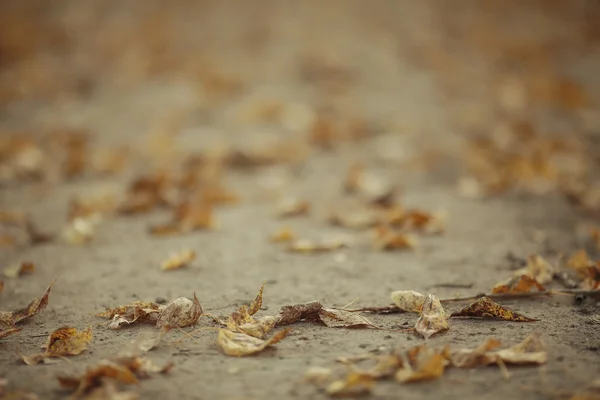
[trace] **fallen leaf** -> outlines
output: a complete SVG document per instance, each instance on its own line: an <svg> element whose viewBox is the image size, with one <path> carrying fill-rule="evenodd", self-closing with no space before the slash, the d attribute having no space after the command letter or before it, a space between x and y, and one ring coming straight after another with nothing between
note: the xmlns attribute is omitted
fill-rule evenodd
<svg viewBox="0 0 600 400"><path fill-rule="evenodd" d="M161 328L166 326L175 327L185 327L196 323L201 315L203 314L203 310L197 298L195 292L193 301L183 297L173 300L163 308L161 308L156 322L156 326Z"/></svg>
<svg viewBox="0 0 600 400"><path fill-rule="evenodd" d="M376 205L387 207L392 205L396 194L397 188L381 176L370 172L367 172L362 164L356 163L350 167L344 183L345 190L350 193L358 193L370 203Z"/></svg>
<svg viewBox="0 0 600 400"><path fill-rule="evenodd" d="M204 229L211 229L215 227L215 222L213 216L213 205L210 203L201 199L190 199L180 204L174 209L171 221L163 224L150 227L150 233L156 235L167 235L187 233Z"/></svg>
<svg viewBox="0 0 600 400"><path fill-rule="evenodd" d="M103 219L100 214L93 214L86 217L79 217L75 218L66 225L61 232L62 239L68 243L74 245L80 245L88 243L93 239L97 227Z"/></svg>
<svg viewBox="0 0 600 400"><path fill-rule="evenodd" d="M345 209L338 206L336 206L329 217L329 223L335 226L339 226L350 229L360 229L371 228L381 222L381 218L377 211L371 208L359 207L350 207Z"/></svg>
<svg viewBox="0 0 600 400"><path fill-rule="evenodd" d="M554 269L551 264L539 255L530 255L527 259L527 263L525 267L516 271L515 272L515 276L519 276L524 275L532 279L536 280L539 284L543 285L552 282L553 278Z"/></svg>
<svg viewBox="0 0 600 400"><path fill-rule="evenodd" d="M410 312L416 312L420 313L423 307L426 297L422 294L412 290L404 290L402 291L395 291L391 293L391 298L397 307L405 311Z"/></svg>
<svg viewBox="0 0 600 400"><path fill-rule="evenodd" d="M278 332L270 338L266 340L263 340L244 333L237 332L233 332L227 329L220 328L217 340L217 344L226 355L238 357L252 355L262 351L268 347L282 340L289 333L289 329L285 329Z"/></svg>
<svg viewBox="0 0 600 400"><path fill-rule="evenodd" d="M526 275L522 275L520 276L516 276L509 279L496 285L492 290L492 294L513 293L526 293L530 292L534 287L539 291L545 291L546 289L538 282L534 279L529 277Z"/></svg>
<svg viewBox="0 0 600 400"><path fill-rule="evenodd" d="M159 310L163 307L155 303L148 302L137 301L131 304L116 307L96 314L96 316L112 320L108 327L111 329L119 329L124 326L138 322L142 323L155 324L158 317Z"/></svg>
<svg viewBox="0 0 600 400"><path fill-rule="evenodd" d="M163 206L169 203L167 194L169 187L170 178L168 174L164 172L158 172L139 177L132 182L129 186L126 199L119 207L119 211L124 214L137 214L149 212L158 207Z"/></svg>
<svg viewBox="0 0 600 400"><path fill-rule="evenodd" d="M356 397L368 395L371 391L375 381L370 375L358 372L349 372L343 379L335 380L328 385L325 390L326 394L332 397Z"/></svg>
<svg viewBox="0 0 600 400"><path fill-rule="evenodd" d="M79 355L87 349L89 344L92 340L92 331L90 326L85 330L81 331L71 327L63 327L56 330L50 334L44 347L45 351L44 353L28 355L23 355L19 354L23 361L29 365L34 365L47 359L48 358Z"/></svg>
<svg viewBox="0 0 600 400"><path fill-rule="evenodd" d="M34 264L30 262L21 262L23 263L13 265L4 269L3 272L4 276L8 278L16 278L22 275L27 274L34 272L35 268Z"/></svg>
<svg viewBox="0 0 600 400"><path fill-rule="evenodd" d="M137 393L129 391L124 391L120 390L116 384L112 381L108 380L104 380L101 385L90 390L90 392L82 399L87 400L139 400L139 396Z"/></svg>
<svg viewBox="0 0 600 400"><path fill-rule="evenodd" d="M46 289L42 296L42 297L34 299L30 302L28 306L22 309L12 312L12 318L15 325L21 321L22 321L35 315L47 307L49 294L53 285L55 281L53 281Z"/></svg>
<svg viewBox="0 0 600 400"><path fill-rule="evenodd" d="M309 212L310 208L310 202L293 197L289 197L284 199L277 205L277 216L280 218L298 216L305 215Z"/></svg>
<svg viewBox="0 0 600 400"><path fill-rule="evenodd" d="M162 270L167 271L182 268L189 265L196 257L196 253L192 250L184 250L172 255L166 260L162 263L161 268Z"/></svg>
<svg viewBox="0 0 600 400"><path fill-rule="evenodd" d="M14 327L10 327L5 329L4 328L0 329L0 339L11 335L21 331L21 328Z"/></svg>
<svg viewBox="0 0 600 400"><path fill-rule="evenodd" d="M429 234L437 234L445 232L445 217L443 213L435 214L419 210L410 210L402 214L400 218L396 218L389 221L390 225L395 226L399 226L406 230L411 230Z"/></svg>
<svg viewBox="0 0 600 400"><path fill-rule="evenodd" d="M355 313L339 309L335 309L321 308L318 313L320 319L327 327L336 328L373 328L377 329L377 327L370 322L367 318Z"/></svg>
<svg viewBox="0 0 600 400"><path fill-rule="evenodd" d="M257 338L262 339L266 338L271 331L272 331L279 321L279 317L267 316L258 319L250 322L246 322L236 326L234 330Z"/></svg>
<svg viewBox="0 0 600 400"><path fill-rule="evenodd" d="M426 339L435 334L449 329L448 317L442 306L441 302L436 296L429 294L426 298L421 309L420 316L415 325L415 330L419 333Z"/></svg>
<svg viewBox="0 0 600 400"><path fill-rule="evenodd" d="M262 306L263 296L264 290L266 283L263 282L256 297L255 298L251 303L248 308L248 313L249 315L253 315L257 312L259 311Z"/></svg>
<svg viewBox="0 0 600 400"><path fill-rule="evenodd" d="M401 368L397 371L395 377L398 382L405 383L434 380L443 375L446 366L450 364L449 359L450 358L449 351L447 347L440 352L434 350L424 345L409 350L403 360Z"/></svg>
<svg viewBox="0 0 600 400"><path fill-rule="evenodd" d="M152 350L158 346L166 335L173 327L166 326L161 329L159 333L151 335L151 337L143 338L139 338L135 343L135 348L140 351L145 353Z"/></svg>
<svg viewBox="0 0 600 400"><path fill-rule="evenodd" d="M270 236L270 241L275 243L282 242L289 242L293 240L294 240L295 236L293 232L288 228L283 228Z"/></svg>
<svg viewBox="0 0 600 400"><path fill-rule="evenodd" d="M347 245L345 241L341 239L332 238L332 239L313 240L303 239L299 239L292 242L288 248L288 251L307 254L327 252L340 249L346 247Z"/></svg>
<svg viewBox="0 0 600 400"><path fill-rule="evenodd" d="M500 305L488 297L483 297L457 312L451 314L451 317L472 317L488 319L495 319L519 322L525 322L538 321L535 319L529 318L510 309Z"/></svg>
<svg viewBox="0 0 600 400"><path fill-rule="evenodd" d="M323 307L320 302L314 301L308 303L285 306L282 307L278 316L277 326L282 326L291 324L300 321L308 320L309 321L314 321L319 319L319 312Z"/></svg>
<svg viewBox="0 0 600 400"><path fill-rule="evenodd" d="M451 360L453 366L461 368L471 368L483 365L487 365L491 363L488 354L491 350L498 348L501 344L501 342L494 338L488 338L480 345L474 349L461 349L452 353Z"/></svg>
<svg viewBox="0 0 600 400"><path fill-rule="evenodd" d="M386 226L377 226L374 231L375 240L374 245L375 249L387 251L412 249L417 246L417 241L413 236L400 232L395 231Z"/></svg>

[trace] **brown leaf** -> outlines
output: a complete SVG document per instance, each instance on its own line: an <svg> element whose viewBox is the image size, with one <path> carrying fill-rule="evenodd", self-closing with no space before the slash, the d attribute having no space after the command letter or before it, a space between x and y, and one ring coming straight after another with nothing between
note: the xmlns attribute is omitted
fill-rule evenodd
<svg viewBox="0 0 600 400"><path fill-rule="evenodd" d="M415 325L415 330L419 333L426 339L435 334L449 329L448 317L442 306L441 302L436 296L429 294L424 301L420 316Z"/></svg>
<svg viewBox="0 0 600 400"><path fill-rule="evenodd" d="M285 329L278 332L273 336L267 340L263 340L244 333L234 332L221 328L218 335L217 343L225 355L239 357L252 355L262 351L268 347L282 340L289 333L289 329Z"/></svg>
<svg viewBox="0 0 600 400"><path fill-rule="evenodd" d="M400 232L393 231L388 226L380 226L375 228L374 234L375 238L374 247L378 250L388 251L412 249L417 246L417 240L410 235Z"/></svg>
<svg viewBox="0 0 600 400"><path fill-rule="evenodd" d="M411 230L429 234L437 234L445 232L445 218L443 214L434 214L419 210L409 210L401 215L400 218L396 218L389 221L390 225L399 226L406 230Z"/></svg>
<svg viewBox="0 0 600 400"><path fill-rule="evenodd" d="M323 307L320 302L315 301L307 303L285 306L282 307L278 316L277 326L282 326L305 320L313 321L319 319L319 312Z"/></svg>
<svg viewBox="0 0 600 400"><path fill-rule="evenodd" d="M92 340L92 331L90 326L85 330L81 331L71 327L63 327L56 330L50 334L44 346L45 352L40 354L24 355L18 353L24 362L29 365L34 365L53 357L71 356L78 355L87 349L89 344Z"/></svg>
<svg viewBox="0 0 600 400"><path fill-rule="evenodd" d="M163 224L150 227L150 233L156 235L167 235L187 233L199 230L207 229L211 229L216 226L213 216L213 204L202 200L196 200L192 199L182 203L175 208L171 221Z"/></svg>
<svg viewBox="0 0 600 400"><path fill-rule="evenodd" d="M412 290L405 290L403 291L395 291L391 293L391 298L395 305L401 309L408 312L416 312L420 313L423 307L426 297L422 294Z"/></svg>
<svg viewBox="0 0 600 400"><path fill-rule="evenodd" d="M310 204L308 201L299 199L294 197L284 198L277 206L277 217L281 218L305 215L310 211Z"/></svg>
<svg viewBox="0 0 600 400"><path fill-rule="evenodd" d="M149 212L158 207L168 204L167 195L170 177L164 172L159 172L140 177L133 181L128 188L127 197L123 203L119 208L119 211L124 214L137 214Z"/></svg>
<svg viewBox="0 0 600 400"><path fill-rule="evenodd" d="M538 321L536 320L525 316L498 304L488 297L483 297L457 312L451 314L451 317L472 317L488 319L495 319L519 322L525 322Z"/></svg>
<svg viewBox="0 0 600 400"><path fill-rule="evenodd" d="M162 307L156 303L150 302L137 301L130 304L116 307L111 309L106 310L95 315L103 318L112 319L116 314L123 315L133 315L137 309L157 311Z"/></svg>
<svg viewBox="0 0 600 400"><path fill-rule="evenodd" d="M349 372L343 379L332 381L327 387L325 391L328 396L335 397L356 397L368 395L371 392L375 379L370 375L358 372Z"/></svg>
<svg viewBox="0 0 600 400"><path fill-rule="evenodd" d="M31 317L35 315L47 307L49 294L53 285L55 281L53 281L46 289L41 298L37 298L32 300L27 307L16 311L12 311L12 317L15 324L21 321Z"/></svg>
<svg viewBox="0 0 600 400"><path fill-rule="evenodd" d="M452 353L451 359L452 365L461 368L471 368L483 365L487 365L491 363L488 353L501 345L500 341L494 338L488 338L480 345L474 349L461 349Z"/></svg>
<svg viewBox="0 0 600 400"><path fill-rule="evenodd" d="M294 240L295 236L293 232L288 228L283 228L270 236L270 241L275 243L282 242L289 242L293 240Z"/></svg>
<svg viewBox="0 0 600 400"><path fill-rule="evenodd" d="M173 300L163 308L160 311L156 324L157 327L171 326L172 327L185 327L196 323L201 315L203 314L203 310L197 298L195 292L193 301L182 297Z"/></svg>
<svg viewBox="0 0 600 400"><path fill-rule="evenodd" d="M347 245L345 241L341 239L332 238L330 239L315 240L303 239L298 239L292 242L288 248L288 251L293 252L308 254L327 252L347 247Z"/></svg>
<svg viewBox="0 0 600 400"><path fill-rule="evenodd" d="M20 276L25 274L29 274L34 272L35 268L34 264L30 262L21 262L23 263L13 265L9 267L6 267L3 271L4 276L8 278L16 278Z"/></svg>
<svg viewBox="0 0 600 400"><path fill-rule="evenodd" d="M538 255L530 255L527 259L527 263L526 267L515 271L515 276L519 276L524 275L532 279L535 279L539 284L543 285L552 282L553 278L554 269L551 264L546 261L545 259Z"/></svg>
<svg viewBox="0 0 600 400"><path fill-rule="evenodd" d="M434 380L443 375L445 368L449 363L449 352L448 348L443 349L440 353L424 345L413 348L408 351L406 356L403 360L402 367L397 371L395 376L397 381L404 383L423 381Z"/></svg>
<svg viewBox="0 0 600 400"><path fill-rule="evenodd" d="M262 306L263 296L265 285L267 283L263 283L261 286L257 295L248 308L248 313L249 315L253 315L257 312L259 311Z"/></svg>
<svg viewBox="0 0 600 400"><path fill-rule="evenodd" d="M492 290L492 294L513 293L527 293L531 291L531 289L535 288L539 291L545 291L546 289L538 282L534 279L529 277L526 275L522 275L520 276L516 276L509 279L496 285Z"/></svg>
<svg viewBox="0 0 600 400"><path fill-rule="evenodd" d="M10 328L3 329L5 328L0 329L0 339L9 336L18 332L21 331L21 328L11 327Z"/></svg>
<svg viewBox="0 0 600 400"><path fill-rule="evenodd" d="M355 313L339 309L333 309L321 308L318 313L320 319L327 327L338 328L373 328L377 329L377 327L370 322L367 318Z"/></svg>
<svg viewBox="0 0 600 400"><path fill-rule="evenodd" d="M179 252L172 255L162 263L161 268L162 270L167 271L178 269L189 265L196 257L196 253L192 250L183 250Z"/></svg>
<svg viewBox="0 0 600 400"><path fill-rule="evenodd" d="M274 329L279 319L278 317L266 316L251 322L246 322L236 326L234 330L257 338L262 339L266 338L270 332Z"/></svg>

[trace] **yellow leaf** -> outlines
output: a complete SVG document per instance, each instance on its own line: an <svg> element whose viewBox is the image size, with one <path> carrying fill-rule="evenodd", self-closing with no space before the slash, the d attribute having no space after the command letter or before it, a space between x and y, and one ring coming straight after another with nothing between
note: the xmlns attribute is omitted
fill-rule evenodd
<svg viewBox="0 0 600 400"><path fill-rule="evenodd" d="M527 322L536 321L538 320L527 317L497 303L488 297L482 297L468 306L457 312L451 314L452 317L471 317L497 319L519 322Z"/></svg>
<svg viewBox="0 0 600 400"><path fill-rule="evenodd" d="M405 290L403 291L395 291L391 293L391 298L394 303L401 309L408 312L416 312L420 313L423 307L426 297L422 294L412 290Z"/></svg>
<svg viewBox="0 0 600 400"><path fill-rule="evenodd" d="M429 294L424 301L420 316L416 323L415 328L417 332L418 332L426 339L439 332L441 332L449 329L448 317L442 306L441 302L436 296Z"/></svg>
<svg viewBox="0 0 600 400"><path fill-rule="evenodd" d="M243 333L235 332L221 328L218 335L217 343L225 355L239 357L253 355L282 340L288 333L290 329L285 329L278 332L273 336L267 340L263 340Z"/></svg>
<svg viewBox="0 0 600 400"><path fill-rule="evenodd" d="M545 291L546 289L538 282L534 279L529 277L526 275L520 275L509 279L496 285L492 290L492 294L511 293L526 293L531 291L531 289L535 288L539 291Z"/></svg>
<svg viewBox="0 0 600 400"><path fill-rule="evenodd" d="M196 257L196 253L192 250L184 250L172 255L162 263L161 268L162 270L167 271L178 269L189 265Z"/></svg>

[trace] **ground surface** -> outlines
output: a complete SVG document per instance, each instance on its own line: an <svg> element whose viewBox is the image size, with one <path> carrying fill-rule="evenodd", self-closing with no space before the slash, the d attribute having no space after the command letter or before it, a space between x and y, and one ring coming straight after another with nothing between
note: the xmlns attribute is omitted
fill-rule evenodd
<svg viewBox="0 0 600 400"><path fill-rule="evenodd" d="M574 231L579 223L590 220L578 213L559 195L527 196L508 194L484 200L466 199L456 192L463 140L452 107L467 100L467 93L449 97L436 75L412 61L406 43L420 43L423 48L439 40L438 18L428 6L396 6L391 2L375 2L372 7L334 3L319 10L283 2L264 7L268 16L246 5L236 14L231 6L212 6L208 16L192 18L201 8L174 7L170 15L177 35L197 32L205 50L227 73L240 74L250 87L241 95L212 106L188 77L144 78L144 83L128 85L127 72L136 75L135 61L104 60L112 64L134 65L98 84L84 97L18 102L3 111L1 123L6 130L45 131L48 127L79 126L95 132L94 147L127 144L142 154L155 125L185 109L186 120L173 142L181 153L201 151L216 143L258 142L265 134L291 141L305 132L283 132L277 125L240 123L236 110L247 101L262 97L336 107L347 115L373 121L379 134L359 142L341 143L332 151L314 149L306 160L297 164L228 172L223 181L243 199L239 204L217 208L218 230L155 238L147 233L147 225L164 220L169 214L160 211L141 216L109 218L100 225L92 242L82 246L57 243L1 249L0 261L3 266L27 260L36 264L36 273L8 281L0 297L1 309L12 310L24 305L57 277L47 309L25 323L21 332L0 342L0 372L13 388L27 388L44 399L64 398L55 376L83 372L87 366L118 353L134 338L155 328L140 325L116 331L108 330L94 314L108 307L140 300L171 299L196 293L206 312L224 316L252 299L263 281L267 281L262 315L274 314L283 305L317 300L329 305L386 305L392 290L411 289L445 298L485 292L511 274L507 255L550 254L573 251L582 246ZM325 398L314 386L303 383L304 372L311 366L332 366L336 358L382 349L407 348L424 340L412 334L385 331L331 329L307 323L294 325L291 335L273 349L249 358L226 357L216 346L216 332L206 329L176 344L183 334L174 331L149 357L160 363L171 360L176 364L170 374L143 381L136 389L144 399L206 399ZM405 385L385 381L376 385L371 398L532 398L547 399L568 394L599 376L599 326L588 322L599 311L593 302L578 307L568 298L506 303L540 322L525 324L470 320L454 321L447 333L431 338L428 344L474 347L491 334L512 345L534 331L541 332L548 346L548 363L540 367L511 368L511 381L504 382L496 367L451 371L437 381ZM448 214L447 232L441 236L423 237L415 251L377 252L370 247L367 234L331 227L325 221L328 210L345 197L341 185L349 165L358 160L378 169L402 187L401 203L426 210L444 209ZM69 198L105 188L120 188L149 166L137 161L116 177L79 179L63 183L12 184L0 188L1 209L26 211L44 231L58 231L64 224ZM48 333L66 324L82 328L91 323L95 335L90 351L57 364L25 366L13 352L17 345L24 353L37 351ZM354 81L346 94L333 94L298 81L295 65L298 53L312 53L350 66ZM349 234L357 244L332 252L310 255L288 253L267 240L281 226L288 226L304 238L331 233ZM274 199L285 193L306 198L314 205L310 215L285 221L274 219ZM168 254L183 248L195 249L198 259L188 268L167 273L156 267ZM135 9L114 14L104 9L106 23L98 28L103 39L129 26L126 17L144 20ZM416 315L371 316L374 323L392 330L414 325ZM96 72L97 62L65 58L74 75ZM411 162L426 150L442 153L441 161L430 169ZM267 44L252 51L239 43L251 34L267 36ZM581 56L572 66L584 78L593 62ZM473 284L469 289L435 287L447 283ZM71 6L79 21L85 21L84 6ZM87 43L82 37L76 47L80 54ZM546 237L541 242L535 232L543 231ZM202 318L197 326L211 325Z"/></svg>

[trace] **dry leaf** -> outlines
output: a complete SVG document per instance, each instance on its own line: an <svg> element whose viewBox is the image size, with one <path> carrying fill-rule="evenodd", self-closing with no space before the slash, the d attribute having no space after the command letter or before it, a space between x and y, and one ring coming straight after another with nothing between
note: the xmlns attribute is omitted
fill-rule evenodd
<svg viewBox="0 0 600 400"><path fill-rule="evenodd" d="M270 236L270 241L275 243L282 242L289 242L293 240L294 240L295 236L293 232L288 228L283 228Z"/></svg>
<svg viewBox="0 0 600 400"><path fill-rule="evenodd" d="M278 316L277 326L289 325L298 321L314 321L319 319L319 312L323 307L320 302L315 301L307 303L285 306L282 307Z"/></svg>
<svg viewBox="0 0 600 400"><path fill-rule="evenodd" d="M437 234L445 232L445 215L441 213L434 214L418 210L409 210L401 215L401 218L396 218L389 221L391 225L401 226L404 229L409 230L413 230L429 234Z"/></svg>
<svg viewBox="0 0 600 400"><path fill-rule="evenodd" d="M104 380L101 385L91 390L84 398L86 400L139 400L140 397L137 393L129 391L124 391L120 390L116 384L112 381Z"/></svg>
<svg viewBox="0 0 600 400"><path fill-rule="evenodd" d="M391 298L397 307L405 311L410 312L416 312L420 313L423 307L426 297L422 294L412 290L405 290L403 291L395 291L391 293Z"/></svg>
<svg viewBox="0 0 600 400"><path fill-rule="evenodd" d="M310 208L310 202L293 197L289 197L282 200L277 207L277 216L280 218L288 217L305 215L309 212Z"/></svg>
<svg viewBox="0 0 600 400"><path fill-rule="evenodd" d="M442 306L441 302L436 296L429 294L424 301L420 316L415 325L415 330L419 333L426 339L435 334L449 329L448 317Z"/></svg>
<svg viewBox="0 0 600 400"><path fill-rule="evenodd" d="M400 232L393 231L393 230L386 226L377 226L374 232L375 240L374 245L377 250L383 250L387 251L413 249L417 244L417 240L410 235Z"/></svg>
<svg viewBox="0 0 600 400"><path fill-rule="evenodd" d="M158 207L168 204L168 195L167 195L170 178L166 172L158 172L148 175L139 177L131 183L128 189L127 196L123 204L119 207L119 211L124 214L136 214L148 212Z"/></svg>
<svg viewBox="0 0 600 400"><path fill-rule="evenodd" d="M535 288L539 291L545 291L546 289L538 282L534 279L529 277L526 275L522 275L520 276L516 276L509 279L496 285L492 290L492 294L513 293L527 293L531 291L531 289Z"/></svg>
<svg viewBox="0 0 600 400"><path fill-rule="evenodd" d="M15 325L21 321L31 317L35 315L47 307L49 294L53 285L55 281L53 281L46 289L41 298L37 298L32 300L27 307L22 309L18 310L12 312L12 319Z"/></svg>
<svg viewBox="0 0 600 400"><path fill-rule="evenodd" d="M184 250L172 255L166 260L161 264L161 269L167 271L181 268L189 265L196 257L196 253L192 250Z"/></svg>
<svg viewBox="0 0 600 400"><path fill-rule="evenodd" d="M510 309L500 305L488 297L483 297L457 312L451 314L451 317L470 317L496 319L519 322L525 322L538 321L535 319L529 318Z"/></svg>
<svg viewBox="0 0 600 400"><path fill-rule="evenodd" d="M338 309L333 309L321 308L318 313L320 319L327 327L338 328L373 328L377 329L377 327L370 322L367 318L355 313L349 311Z"/></svg>
<svg viewBox="0 0 600 400"><path fill-rule="evenodd" d="M396 187L379 175L367 172L362 164L357 163L350 167L344 184L346 191L352 193L358 193L372 204L387 207L393 204L397 189Z"/></svg>
<svg viewBox="0 0 600 400"><path fill-rule="evenodd" d="M4 269L3 272L4 276L8 278L16 278L22 275L27 274L34 272L35 268L34 264L30 262L22 262L22 263L11 266Z"/></svg>
<svg viewBox="0 0 600 400"><path fill-rule="evenodd" d="M92 340L92 332L91 327L81 331L71 327L63 327L56 330L50 334L44 347L45 352L40 354L26 355L19 354L25 363L29 365L34 365L48 358L54 357L71 356L78 355L87 349L89 344Z"/></svg>
<svg viewBox="0 0 600 400"><path fill-rule="evenodd" d="M357 397L366 395L371 392L375 379L367 374L356 372L350 372L342 379L336 380L329 384L325 390L326 394L332 397Z"/></svg>
<svg viewBox="0 0 600 400"><path fill-rule="evenodd" d="M445 368L449 363L449 351L446 346L440 353L424 345L409 350L403 360L401 368L397 371L395 376L397 381L404 383L432 380L436 379L443 375Z"/></svg>
<svg viewBox="0 0 600 400"><path fill-rule="evenodd" d="M271 331L272 331L279 321L279 317L266 316L251 322L246 322L236 326L234 330L257 338L262 339L266 338Z"/></svg>
<svg viewBox="0 0 600 400"><path fill-rule="evenodd" d="M201 199L197 200L192 199L182 203L175 207L171 221L164 224L152 226L150 228L150 233L156 235L167 235L187 233L204 229L211 229L215 227L215 222L213 216L213 204Z"/></svg>
<svg viewBox="0 0 600 400"><path fill-rule="evenodd" d="M553 278L554 269L551 264L546 261L545 259L538 255L530 255L527 259L527 264L525 268L520 269L515 272L515 276L525 275L530 278L536 280L539 284L543 285L552 282Z"/></svg>
<svg viewBox="0 0 600 400"><path fill-rule="evenodd" d="M69 244L78 245L86 244L92 240L97 227L102 220L102 216L98 214L93 214L86 217L78 217L69 222L63 229L60 236Z"/></svg>
<svg viewBox="0 0 600 400"><path fill-rule="evenodd" d="M501 344L501 342L494 338L488 338L480 345L474 349L461 349L452 353L451 359L452 365L461 368L471 368L483 365L487 365L491 363L488 354L491 350L498 348Z"/></svg>
<svg viewBox="0 0 600 400"><path fill-rule="evenodd" d="M106 310L95 315L103 318L112 319L116 314L123 315L133 315L137 309L146 310L149 314L149 311L157 311L162 307L156 303L150 302L137 301L130 304L116 307L111 309Z"/></svg>
<svg viewBox="0 0 600 400"><path fill-rule="evenodd" d="M21 328L14 327L10 327L5 329L4 328L0 328L0 339L9 336L18 332L21 331Z"/></svg>
<svg viewBox="0 0 600 400"><path fill-rule="evenodd" d="M156 326L161 328L166 326L175 327L185 327L196 323L203 312L202 308L197 298L195 292L193 301L182 297L173 300L163 308L161 309L157 319Z"/></svg>
<svg viewBox="0 0 600 400"><path fill-rule="evenodd" d="M327 252L340 249L346 247L347 245L345 241L341 239L332 238L332 239L313 240L303 239L299 239L292 242L288 248L288 251L307 254Z"/></svg>
<svg viewBox="0 0 600 400"><path fill-rule="evenodd" d="M218 335L217 343L225 355L239 357L252 355L262 351L268 347L280 341L289 333L289 329L285 329L278 332L273 336L267 340L263 340L244 333L234 332L221 328Z"/></svg>

